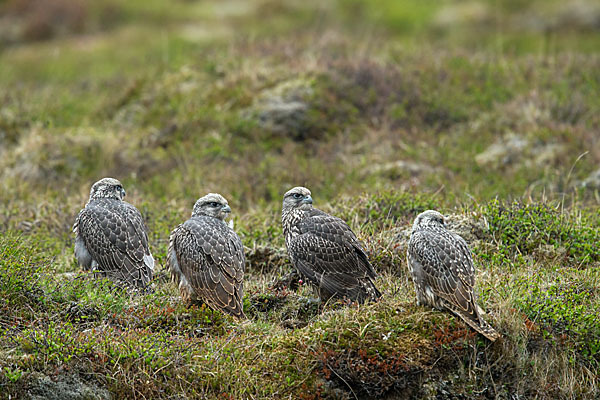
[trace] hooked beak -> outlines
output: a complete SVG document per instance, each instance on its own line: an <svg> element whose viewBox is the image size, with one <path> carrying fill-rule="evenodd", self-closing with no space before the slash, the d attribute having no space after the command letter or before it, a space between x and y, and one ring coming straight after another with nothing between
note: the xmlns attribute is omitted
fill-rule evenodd
<svg viewBox="0 0 600 400"><path fill-rule="evenodd" d="M313 204L313 200L311 196L310 195L305 197L304 198L302 201L303 204Z"/></svg>
<svg viewBox="0 0 600 400"><path fill-rule="evenodd" d="M231 211L231 207L230 209L229 205L224 205L222 208L222 212L226 213L230 213Z"/></svg>
<svg viewBox="0 0 600 400"><path fill-rule="evenodd" d="M126 191L123 189L121 189L121 195L123 199L126 195Z"/></svg>

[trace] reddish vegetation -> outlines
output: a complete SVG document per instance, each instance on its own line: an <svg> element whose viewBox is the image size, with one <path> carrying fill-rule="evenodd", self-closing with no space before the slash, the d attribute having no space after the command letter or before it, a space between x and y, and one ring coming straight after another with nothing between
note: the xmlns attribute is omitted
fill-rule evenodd
<svg viewBox="0 0 600 400"><path fill-rule="evenodd" d="M435 344L438 346L445 346L449 347L454 350L458 350L463 347L466 340L471 340L477 336L477 332L474 331L466 326L462 328L452 327L448 322L444 326L439 329L434 331L433 335L435 339Z"/></svg>

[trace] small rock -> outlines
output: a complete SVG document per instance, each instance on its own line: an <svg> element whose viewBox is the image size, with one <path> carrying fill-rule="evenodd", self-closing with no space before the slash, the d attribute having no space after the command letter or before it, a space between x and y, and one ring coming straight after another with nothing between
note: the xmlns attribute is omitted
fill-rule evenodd
<svg viewBox="0 0 600 400"><path fill-rule="evenodd" d="M173 122L167 124L161 129L152 129L149 134L144 136L140 141L140 145L143 147L152 147L150 148L158 147L167 148L175 139L175 134L177 133L178 127L177 123Z"/></svg>
<svg viewBox="0 0 600 400"><path fill-rule="evenodd" d="M598 169L590 174L587 178L580 183L580 186L587 189L600 189L600 169Z"/></svg>
<svg viewBox="0 0 600 400"><path fill-rule="evenodd" d="M470 26L487 23L493 18L489 8L485 3L477 1L468 1L466 2L459 2L447 5L441 8L439 12L433 17L433 25L439 29L451 29L460 26Z"/></svg>
<svg viewBox="0 0 600 400"><path fill-rule="evenodd" d="M486 238L489 233L489 225L485 218L479 218L472 215L471 216L459 215L453 221L449 221L450 228L460 235L471 245L473 245L479 241Z"/></svg>
<svg viewBox="0 0 600 400"><path fill-rule="evenodd" d="M307 139L311 134L311 125L309 119L310 106L309 102L313 94L312 86L308 82L301 80L285 82L265 91L258 97L254 103L252 113L257 117L260 127L274 134L284 136L288 136L295 140L300 141Z"/></svg>
<svg viewBox="0 0 600 400"><path fill-rule="evenodd" d="M395 177L407 173L414 177L425 173L435 171L432 167L428 165L404 160L398 160L382 164L376 164L369 167L366 169L367 174L375 174Z"/></svg>
<svg viewBox="0 0 600 400"><path fill-rule="evenodd" d="M600 4L595 0L574 0L566 2L558 2L548 7L544 2L540 3L541 7L531 7L527 12L519 14L512 18L511 25L518 29L531 32L581 31L596 31L600 29Z"/></svg>
<svg viewBox="0 0 600 400"><path fill-rule="evenodd" d="M574 28L584 30L600 30L600 5L597 1L587 0L577 0L562 4L558 11L556 18L556 27L561 28L570 29Z"/></svg>
<svg viewBox="0 0 600 400"><path fill-rule="evenodd" d="M550 143L542 146L535 147L533 162L536 166L542 166L550 164L556 159L558 154L564 151L565 145L559 144Z"/></svg>
<svg viewBox="0 0 600 400"><path fill-rule="evenodd" d="M44 374L40 374L34 377L27 397L31 400L109 400L113 397L107 390L94 385L82 382L78 377L69 375L65 376L59 376L54 380Z"/></svg>
<svg viewBox="0 0 600 400"><path fill-rule="evenodd" d="M483 166L493 165L495 166L511 164L519 159L529 145L529 141L522 137L512 134L510 134L493 144L484 151L476 156L475 160L478 165Z"/></svg>
<svg viewBox="0 0 600 400"><path fill-rule="evenodd" d="M483 152L477 155L475 158L476 163L481 166L502 167L516 165L523 165L527 167L536 167L545 166L554 162L565 150L565 145L556 143L534 142L527 138L513 134L509 134L490 146Z"/></svg>

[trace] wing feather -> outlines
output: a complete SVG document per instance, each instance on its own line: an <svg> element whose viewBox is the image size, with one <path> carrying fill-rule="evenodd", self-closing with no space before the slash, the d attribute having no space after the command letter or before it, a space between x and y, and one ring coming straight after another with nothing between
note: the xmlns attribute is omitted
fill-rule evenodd
<svg viewBox="0 0 600 400"><path fill-rule="evenodd" d="M243 276L245 259L240 239L224 222L214 218L201 216L191 218L175 230L172 235L173 248L179 269L190 284L193 291L210 306L224 311L238 317L243 317L242 305L243 289Z"/></svg>
<svg viewBox="0 0 600 400"><path fill-rule="evenodd" d="M119 281L129 286L139 288L145 288L152 278L152 272L154 261L149 250L147 232L141 215L137 209L128 203L112 199L98 199L89 203L79 214L74 228L91 256L97 262L99 271L111 277L120 276Z"/></svg>
<svg viewBox="0 0 600 400"><path fill-rule="evenodd" d="M442 228L426 228L412 233L409 243L408 253L417 291L430 287L438 300L434 299L434 306L448 309L463 319L467 324L493 341L500 336L480 315L474 292L475 272L473 260L468 246L462 237ZM420 301L431 298L425 293L418 293L417 296Z"/></svg>
<svg viewBox="0 0 600 400"><path fill-rule="evenodd" d="M464 242L461 238L447 231L442 230L433 232L428 230L414 232L409 243L409 249L415 256L423 269L425 283L431 287L437 295L476 318L475 302L473 297L474 275L474 269L471 256L466 246L457 246L457 237Z"/></svg>
<svg viewBox="0 0 600 400"><path fill-rule="evenodd" d="M355 301L363 302L367 297L376 298L380 296L372 281L377 276L367 257L362 244L344 221L338 218L315 209L312 214L297 224L300 234L290 240L288 244L288 251L298 271L315 284L327 296L345 297Z"/></svg>

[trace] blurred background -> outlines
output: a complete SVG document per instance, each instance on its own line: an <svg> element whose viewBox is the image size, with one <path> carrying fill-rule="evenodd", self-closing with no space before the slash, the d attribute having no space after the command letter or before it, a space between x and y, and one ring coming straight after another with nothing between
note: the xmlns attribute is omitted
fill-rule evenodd
<svg viewBox="0 0 600 400"><path fill-rule="evenodd" d="M0 0L0 393L16 399L40 392L39 398L62 398L56 384L71 390L80 379L96 388L97 398L286 398L357 398L390 395L430 398L599 399L600 359L600 0L298 0ZM384 294L380 302L321 311L306 301L310 288L284 289L294 283L279 220L282 194L297 184L309 187L316 206L344 219L363 242L378 274L377 285ZM170 230L189 217L195 200L208 192L219 192L229 200L236 229L246 247L245 310L250 320L238 325L203 308L184 308L164 269ZM105 176L119 178L149 227L150 248L156 261L154 294L131 297L98 282L77 267L73 253L72 223L88 199L91 184ZM476 293L487 319L505 337L494 346L481 340L450 315L417 307L405 255L411 226L416 214L432 207L450 216L450 228L464 237L473 250L477 271Z"/></svg>
<svg viewBox="0 0 600 400"><path fill-rule="evenodd" d="M63 0L1 0L0 15L0 227L25 229L45 225L67 234L71 220L87 198L91 184L105 175L122 179L134 204L143 202L162 211L165 204L186 216L195 199L209 191L223 192L238 213L271 204L276 210L282 194L291 186L306 185L313 190L317 204L345 195L384 190L432 193L449 206L498 197L565 198L598 205L600 147L598 141L600 98L600 3L592 0L487 1L355 0L321 1Z"/></svg>

